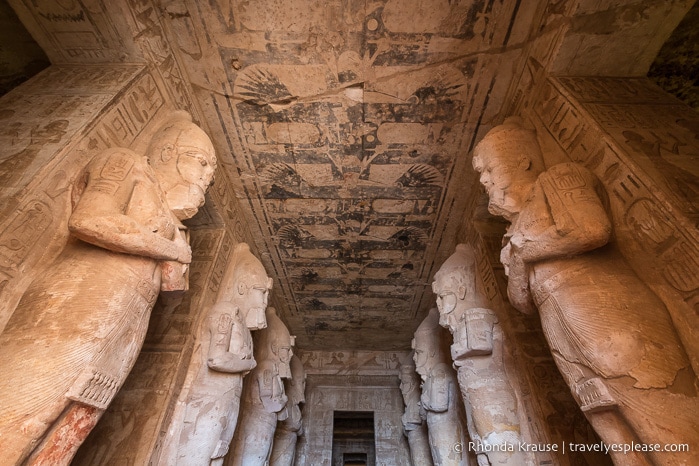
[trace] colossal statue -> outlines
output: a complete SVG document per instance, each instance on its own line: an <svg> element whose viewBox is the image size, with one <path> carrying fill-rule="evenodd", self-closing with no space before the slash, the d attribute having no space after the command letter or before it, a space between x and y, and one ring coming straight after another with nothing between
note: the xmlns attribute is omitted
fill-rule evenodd
<svg viewBox="0 0 699 466"><path fill-rule="evenodd" d="M521 311L530 312L538 308L544 332L558 366L586 417L607 445L656 445L689 445L688 451L652 451L610 452L616 465L699 465L699 437L697 380L664 304L638 277L611 243L612 227L604 190L600 182L590 171L576 163L562 163L545 169L542 154L534 132L524 129L518 120L511 119L487 134L474 151L473 163L488 194L490 212L510 221L500 258L508 275L508 295L512 304Z"/></svg>
<svg viewBox="0 0 699 466"><path fill-rule="evenodd" d="M186 399L180 424L181 431L166 448L161 456L166 464L172 462L180 466L188 465L197 466L220 462L227 453L236 428L244 376L256 367L250 330L258 330L266 327L265 312L272 283L261 263L251 252L247 243L239 243L235 247L221 282L216 301L201 324L198 333L197 346L191 367L196 374ZM176 450L173 457L170 449Z"/></svg>
<svg viewBox="0 0 699 466"><path fill-rule="evenodd" d="M416 373L414 364L402 364L400 374L400 388L403 396L405 407L405 411L402 417L403 431L408 440L412 464L416 466L433 466L430 447L427 434L427 427L424 418L427 414L422 411L420 404L420 379L418 374Z"/></svg>
<svg viewBox="0 0 699 466"><path fill-rule="evenodd" d="M240 419L232 443L233 447L226 461L226 466L263 466L269 462L277 421L284 421L289 413L284 409L288 400L285 390L283 380L291 377L290 361L293 351L294 338L276 313L275 308L267 307L267 328L256 333L254 352L257 365L246 379L243 390Z"/></svg>
<svg viewBox="0 0 699 466"><path fill-rule="evenodd" d="M284 379L285 393L287 394L288 400L285 409L287 412L285 420L279 422L274 437L270 461L270 466L290 466L294 465L296 447L297 441L299 436L303 435L303 423L300 404L305 402L305 381L306 377L302 362L295 354L291 359L290 363L291 373L291 379Z"/></svg>
<svg viewBox="0 0 699 466"><path fill-rule="evenodd" d="M73 208L68 224L71 236L60 256L25 292L0 338L0 456L3 464L67 464L122 385L141 348L152 307L160 290L172 290L185 287L184 273L192 255L180 221L192 217L204 203L205 193L213 178L216 162L213 145L206 134L181 112L176 113L154 133L144 157L126 148L111 148L95 156L84 169L73 190Z"/></svg>
<svg viewBox="0 0 699 466"><path fill-rule="evenodd" d="M422 379L421 405L424 410L427 423L429 444L434 464L442 466L459 466L468 464L467 445L467 438L464 427L465 423L461 399L458 395L457 382L445 345L448 334L440 327L438 310L433 307L416 331L412 343L414 354L415 369Z"/></svg>
<svg viewBox="0 0 699 466"><path fill-rule="evenodd" d="M503 359L503 333L494 311L490 308L481 279L477 273L473 250L465 244L458 244L454 253L444 263L435 275L432 285L440 314L440 324L451 332L453 336L451 355L458 372L458 379L464 404L466 408L469 436L474 443L479 465L492 465L501 464L522 465L533 464L533 460L519 446L521 439L515 394L506 374Z"/></svg>

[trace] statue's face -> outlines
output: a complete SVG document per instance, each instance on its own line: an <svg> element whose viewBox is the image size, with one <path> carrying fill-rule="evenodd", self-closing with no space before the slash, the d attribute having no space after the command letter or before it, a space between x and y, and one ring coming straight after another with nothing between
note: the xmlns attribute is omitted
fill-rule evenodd
<svg viewBox="0 0 699 466"><path fill-rule="evenodd" d="M212 151L209 147L208 141L200 141L199 145L196 141L192 141L192 146L185 146L181 145L177 147L177 168L183 180L190 185L190 189L192 193L190 200L191 204L198 204L198 208L204 204L204 197L207 190L213 181L216 164L216 159Z"/></svg>
<svg viewBox="0 0 699 466"><path fill-rule="evenodd" d="M443 327L447 328L452 332L454 331L453 316L453 311L455 310L458 303L458 295L449 287L447 282L450 277L441 273L436 276L432 286L433 291L436 295L436 302L440 315L439 324Z"/></svg>
<svg viewBox="0 0 699 466"><path fill-rule="evenodd" d="M213 181L214 171L216 167L216 159L202 148L194 146L177 146L177 160L176 165L179 178L178 183L166 192L168 203L171 209L180 220L193 217L204 204L206 191Z"/></svg>
<svg viewBox="0 0 699 466"><path fill-rule="evenodd" d="M488 209L491 214L510 219L516 214L521 211L523 199L521 197L521 192L529 188L536 177L528 168L528 164L523 163L521 159L517 161L509 160L504 157L489 157L481 156L474 165L480 176L479 180L484 187L489 197Z"/></svg>
<svg viewBox="0 0 699 466"><path fill-rule="evenodd" d="M291 378L292 376L290 365L291 358L293 355L293 351L291 345L284 344L273 349L277 357L279 362L278 367L279 376L282 378Z"/></svg>
<svg viewBox="0 0 699 466"><path fill-rule="evenodd" d="M246 321L246 327L251 330L258 330L266 327L267 323L265 313L268 303L269 293L271 286L268 282L268 284L260 284L254 285L248 289L245 298L247 311L245 319Z"/></svg>
<svg viewBox="0 0 699 466"><path fill-rule="evenodd" d="M400 388L403 395L407 395L415 388L415 384L413 379L414 378L407 374L401 374L400 381L401 379Z"/></svg>
<svg viewBox="0 0 699 466"><path fill-rule="evenodd" d="M413 340L413 360L415 363L415 369L424 381L430 369L427 366L429 362L429 348L426 341L426 336L418 333Z"/></svg>
<svg viewBox="0 0 699 466"><path fill-rule="evenodd" d="M455 310L458 300L456 295L453 291L441 289L443 290L437 290L436 303L441 316L449 314Z"/></svg>
<svg viewBox="0 0 699 466"><path fill-rule="evenodd" d="M213 181L214 173L216 166L216 159L213 146L208 136L191 122L178 122L159 136L154 146L149 147L150 153L149 158L168 201L168 205L178 219L183 220L193 217L205 201L205 193Z"/></svg>

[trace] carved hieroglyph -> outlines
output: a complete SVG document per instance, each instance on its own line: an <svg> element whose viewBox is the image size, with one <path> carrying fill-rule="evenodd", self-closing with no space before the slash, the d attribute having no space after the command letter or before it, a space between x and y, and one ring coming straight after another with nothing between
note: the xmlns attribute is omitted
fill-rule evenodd
<svg viewBox="0 0 699 466"><path fill-rule="evenodd" d="M162 456L166 464L172 461L178 465L200 466L224 457L228 451L236 427L244 376L257 365L253 355L253 344L250 330L258 330L266 327L265 312L272 283L259 260L250 253L247 243L239 243L235 247L221 283L216 302L211 308L200 326L198 345L190 370L197 372L182 409L183 418L176 422L175 428L181 428L179 435L173 435Z"/></svg>
<svg viewBox="0 0 699 466"><path fill-rule="evenodd" d="M270 461L270 466L292 466L294 463L297 440L299 436L303 435L303 422L300 404L305 403L305 386L306 376L302 362L295 354L291 359L290 363L291 373L291 378L284 381L285 391L287 395L288 399L285 409L287 412L285 420L279 422L275 433Z"/></svg>
<svg viewBox="0 0 699 466"><path fill-rule="evenodd" d="M255 341L255 357L257 366L247 378L243 390L240 420L233 439L231 451L226 460L226 466L264 466L270 459L274 435L278 421L286 420L288 413L285 409L288 400L283 381L291 377L290 359L293 354L292 349L294 338L276 313L275 308L269 307L266 314L267 328L257 333Z"/></svg>
<svg viewBox="0 0 699 466"><path fill-rule="evenodd" d="M534 132L523 129L518 121L512 119L491 131L475 149L473 163L489 196L489 210L511 222L500 258L509 276L508 295L513 305L525 313L538 307L544 331L558 366L580 406L605 443L689 444L689 452L650 452L612 453L615 463L622 465L699 465L699 427L695 420L699 405L696 389L696 378L664 304L637 276L609 242L613 230L605 205L605 194L597 178L585 168L575 163L561 163L544 171L542 156Z"/></svg>
<svg viewBox="0 0 699 466"><path fill-rule="evenodd" d="M145 157L125 148L108 149L95 157L86 167L73 192L73 209L69 222L71 237L63 252L47 272L32 283L23 296L0 338L0 431L3 464L18 464L28 459L34 464L67 464L123 383L140 350L151 310L159 291L186 287L185 271L191 259L191 252L180 221L192 217L204 203L204 195L213 178L216 161L212 144L207 135L184 114L177 112L152 137Z"/></svg>
<svg viewBox="0 0 699 466"><path fill-rule="evenodd" d="M420 379L413 364L405 364L401 366L400 377L401 382L400 386L405 406L405 411L402 417L403 433L407 437L410 449L410 454L413 465L429 466L433 465L427 433L427 427L424 418L427 414L421 409L420 402Z"/></svg>
<svg viewBox="0 0 699 466"><path fill-rule="evenodd" d="M449 334L439 326L439 313L437 308L433 308L417 329L412 344L414 352L415 369L422 379L421 392L421 405L425 412L430 447L434 464L445 466L450 465L457 466L468 464L466 449L467 443L467 435L464 428L466 424L463 412L463 407L458 391L456 376L451 366L451 362L444 345Z"/></svg>
<svg viewBox="0 0 699 466"><path fill-rule="evenodd" d="M469 436L476 445L480 464L502 464L522 465L534 463L519 447L521 439L515 394L508 379L503 362L503 333L494 311L490 309L480 278L477 274L473 249L465 244L459 244L454 252L436 273L432 286L440 313L440 324L452 333L454 342L451 348L451 354L458 371L458 379L467 416Z"/></svg>

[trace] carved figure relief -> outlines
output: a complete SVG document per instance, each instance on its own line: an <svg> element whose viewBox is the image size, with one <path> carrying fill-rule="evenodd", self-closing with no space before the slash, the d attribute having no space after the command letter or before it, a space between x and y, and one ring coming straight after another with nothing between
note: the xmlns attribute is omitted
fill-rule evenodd
<svg viewBox="0 0 699 466"><path fill-rule="evenodd" d="M261 263L250 251L247 243L239 243L235 247L223 277L216 301L200 325L197 354L200 360L192 366L198 372L186 400L182 430L175 445L168 447L176 449L175 462L179 465L199 466L216 460L220 461L227 453L236 428L244 376L256 367L256 362L253 356L253 344L250 331L265 328L267 324L265 315L272 279L268 277ZM162 458L170 458L171 453L165 452Z"/></svg>
<svg viewBox="0 0 699 466"><path fill-rule="evenodd" d="M289 413L285 408L288 400L283 380L291 377L290 359L293 355L294 338L276 313L275 308L269 307L266 314L267 328L258 333L254 343L257 365L248 377L243 390L241 414L238 427L234 436L232 449L225 464L229 466L248 466L257 465L262 466L268 463L270 459L274 435L278 421L285 421Z"/></svg>
<svg viewBox="0 0 699 466"><path fill-rule="evenodd" d="M457 381L445 345L448 334L439 325L439 313L437 308L433 308L417 329L412 344L414 352L415 369L422 379L421 390L421 406L424 411L427 423L429 443L434 464L443 466L450 465L458 466L468 464L466 449L455 449L454 445L467 446L467 437L461 399L458 395Z"/></svg>
<svg viewBox="0 0 699 466"><path fill-rule="evenodd" d="M469 435L477 447L478 465L512 464L523 465L534 463L519 447L521 439L516 397L505 370L503 359L503 333L494 311L490 307L482 282L478 274L473 250L465 244L458 244L454 253L444 263L436 274L432 286L440 313L440 324L451 332L453 336L451 355L458 372L458 379L467 417Z"/></svg>
<svg viewBox="0 0 699 466"><path fill-rule="evenodd" d="M664 304L638 277L609 241L612 234L610 218L605 206L605 194L598 179L581 165L565 162L544 170L542 155L533 131L525 130L519 121L512 119L491 131L475 149L473 163L489 196L489 211L510 221L500 258L508 275L508 295L512 304L522 312L531 312L538 307L543 329L558 366L582 410L605 443L689 444L689 452L651 452L611 453L617 465L660 465L697 464L699 460L699 428L694 415L699 409L695 375Z"/></svg>
<svg viewBox="0 0 699 466"><path fill-rule="evenodd" d="M71 237L63 252L49 270L29 286L0 337L0 401L0 431L4 464L19 464L28 459L38 464L67 464L123 383L140 350L153 304L161 288L172 289L173 283L184 286L183 276L192 256L181 221L194 215L204 202L204 195L213 178L216 161L212 144L207 135L183 113L177 112L152 136L145 157L125 148L109 149L94 157L73 190L73 209L69 221ZM162 272L166 267L171 272L165 277Z"/></svg>
<svg viewBox="0 0 699 466"><path fill-rule="evenodd" d="M420 377L415 371L415 367L412 363L401 366L400 375L401 382L400 387L405 406L405 411L402 417L403 431L408 440L412 462L415 465L431 466L433 464L430 447L427 434L427 426L425 422L426 413L422 409L420 402Z"/></svg>
<svg viewBox="0 0 699 466"><path fill-rule="evenodd" d="M297 440L304 433L301 404L305 404L305 390L306 376L302 362L296 355L291 357L290 365L291 371L291 378L284 380L285 392L287 394L288 400L285 409L287 412L285 420L279 421L274 436L272 451L270 459L270 466L292 466L294 463Z"/></svg>

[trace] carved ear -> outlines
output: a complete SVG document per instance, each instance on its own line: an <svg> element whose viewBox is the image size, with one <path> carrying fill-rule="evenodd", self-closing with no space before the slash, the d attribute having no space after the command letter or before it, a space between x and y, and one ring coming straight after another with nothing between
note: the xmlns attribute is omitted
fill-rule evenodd
<svg viewBox="0 0 699 466"><path fill-rule="evenodd" d="M532 164L532 162L530 158L525 155L521 155L518 162L518 169L525 171L530 169Z"/></svg>
<svg viewBox="0 0 699 466"><path fill-rule="evenodd" d="M166 144L161 150L161 160L164 162L168 162L174 157L175 153L175 146L172 144Z"/></svg>
<svg viewBox="0 0 699 466"><path fill-rule="evenodd" d="M462 286L459 286L457 294L459 300L461 300L465 299L466 293L466 288L464 285L460 285Z"/></svg>

